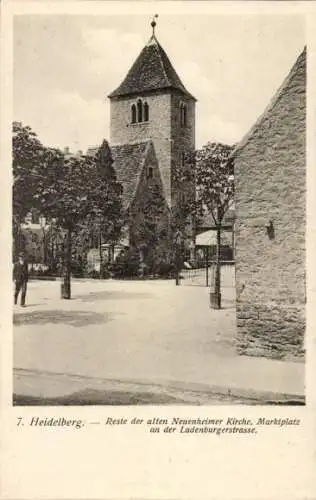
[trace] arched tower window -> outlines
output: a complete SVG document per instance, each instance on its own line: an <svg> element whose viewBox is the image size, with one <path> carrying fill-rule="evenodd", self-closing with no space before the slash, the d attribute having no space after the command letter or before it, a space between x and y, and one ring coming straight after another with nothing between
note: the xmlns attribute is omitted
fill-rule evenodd
<svg viewBox="0 0 316 500"><path fill-rule="evenodd" d="M137 120L138 122L142 122L143 120L143 107L142 102L143 101L139 100L137 102Z"/></svg>
<svg viewBox="0 0 316 500"><path fill-rule="evenodd" d="M144 122L148 122L149 120L149 107L147 103L148 102L144 102L143 111L144 111L144 115L143 120L144 118Z"/></svg>
<svg viewBox="0 0 316 500"><path fill-rule="evenodd" d="M136 107L134 103L131 107L131 123L136 123Z"/></svg>
<svg viewBox="0 0 316 500"><path fill-rule="evenodd" d="M131 107L131 124L147 122L149 121L149 106L147 102L145 100L144 102L140 99L138 99L136 104L132 104Z"/></svg>

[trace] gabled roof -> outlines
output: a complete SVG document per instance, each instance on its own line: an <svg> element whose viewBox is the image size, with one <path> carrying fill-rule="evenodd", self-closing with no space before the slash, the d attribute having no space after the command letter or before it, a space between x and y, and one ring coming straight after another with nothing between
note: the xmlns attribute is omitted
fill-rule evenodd
<svg viewBox="0 0 316 500"><path fill-rule="evenodd" d="M149 151L152 146L152 142L149 140L145 141L111 146L111 151L114 162L113 165L117 175L117 180L122 184L123 190L122 198L124 207L128 208L134 198L140 177L142 171Z"/></svg>
<svg viewBox="0 0 316 500"><path fill-rule="evenodd" d="M128 208L134 197L141 173L143 169L145 161L153 145L151 140L144 140L139 142L133 142L125 144L119 144L110 146L110 149L113 161L112 167L114 168L117 177L117 181L122 184L123 189L122 198L123 204L125 208ZM87 156L95 156L98 152L101 146L94 146L87 149Z"/></svg>
<svg viewBox="0 0 316 500"><path fill-rule="evenodd" d="M271 100L267 107L261 116L257 120L250 130L244 137L236 146L230 155L230 159L232 159L246 146L249 141L258 131L261 127L262 123L268 118L273 111L276 105L283 96L285 94L292 88L293 82L300 78L302 82L302 86L305 92L306 78L306 46L297 59L295 63L290 72L279 89Z"/></svg>
<svg viewBox="0 0 316 500"><path fill-rule="evenodd" d="M167 55L153 34L149 41L140 54L130 69L127 75L118 88L111 93L108 97L113 98L138 94L144 92L165 89L174 89L178 90L192 99L196 100L186 89L180 79L172 65Z"/></svg>

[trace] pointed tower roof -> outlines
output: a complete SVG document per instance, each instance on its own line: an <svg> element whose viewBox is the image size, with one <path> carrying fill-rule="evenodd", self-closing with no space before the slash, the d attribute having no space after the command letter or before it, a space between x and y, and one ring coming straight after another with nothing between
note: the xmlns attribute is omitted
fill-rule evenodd
<svg viewBox="0 0 316 500"><path fill-rule="evenodd" d="M125 78L118 88L113 91L108 97L113 98L128 96L144 92L165 89L173 89L178 90L192 99L196 100L186 89L172 65L166 53L158 42L153 29L153 34L130 69Z"/></svg>

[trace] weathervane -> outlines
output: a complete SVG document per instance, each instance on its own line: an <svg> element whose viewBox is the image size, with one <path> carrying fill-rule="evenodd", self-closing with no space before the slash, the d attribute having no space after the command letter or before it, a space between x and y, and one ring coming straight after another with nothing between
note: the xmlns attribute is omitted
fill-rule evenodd
<svg viewBox="0 0 316 500"><path fill-rule="evenodd" d="M153 17L151 24L151 26L153 31L152 35L153 33L153 37L155 35L155 31L156 23L155 19L158 18L158 14L155 14Z"/></svg>

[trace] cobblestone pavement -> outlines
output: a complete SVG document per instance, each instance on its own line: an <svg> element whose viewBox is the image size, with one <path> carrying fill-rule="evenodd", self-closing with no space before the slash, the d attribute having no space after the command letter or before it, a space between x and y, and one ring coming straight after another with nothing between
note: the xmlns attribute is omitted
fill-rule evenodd
<svg viewBox="0 0 316 500"><path fill-rule="evenodd" d="M208 387L213 386L254 391L266 391L274 393L302 396L304 392L304 368L302 364L236 356L234 346L235 319L234 296L232 287L223 288L223 310L216 311L209 308L208 288L196 286L176 286L170 281L120 281L74 280L72 297L70 301L60 299L60 282L30 281L26 309L14 306L14 366L16 370L14 392L35 396L53 397L72 392L70 381L64 383L63 390L50 382L26 382L25 371L39 373L63 374L102 379L168 385L178 383L183 387L189 384L203 384Z"/></svg>

